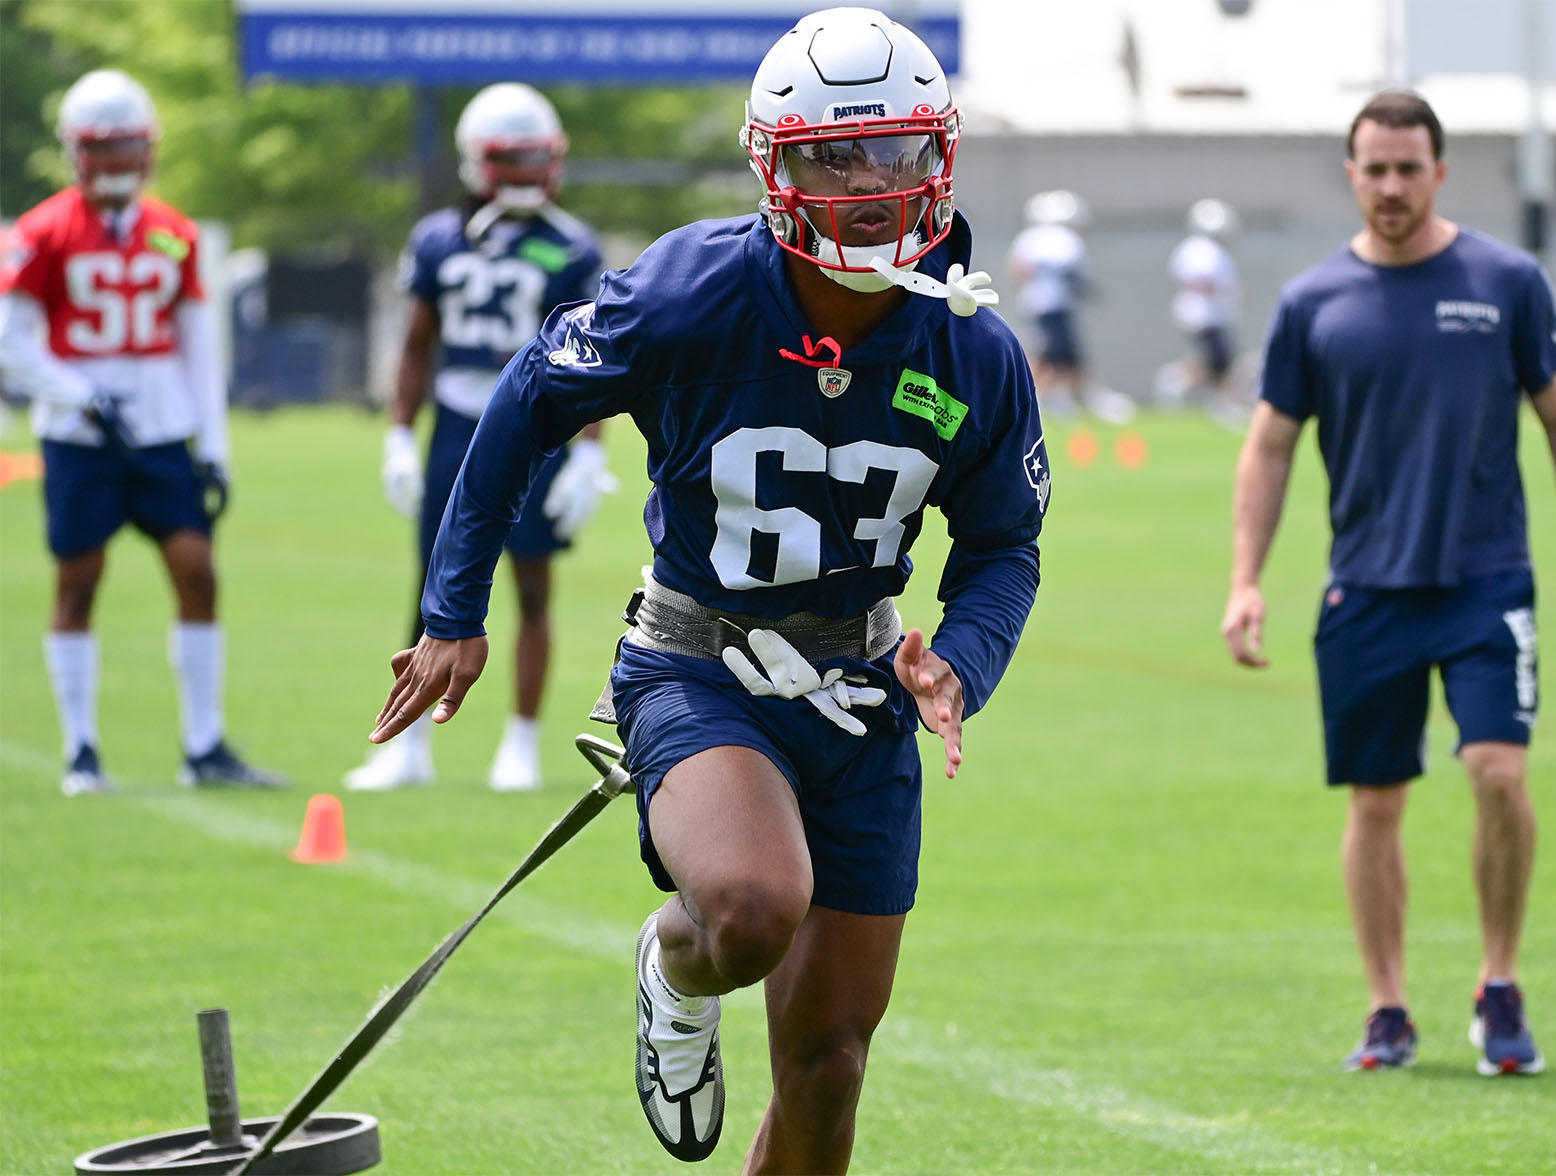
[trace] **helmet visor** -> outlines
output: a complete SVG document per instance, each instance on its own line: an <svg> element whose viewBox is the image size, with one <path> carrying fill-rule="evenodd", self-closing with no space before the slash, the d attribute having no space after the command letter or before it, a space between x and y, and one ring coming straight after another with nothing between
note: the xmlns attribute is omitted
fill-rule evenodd
<svg viewBox="0 0 1556 1176"><path fill-rule="evenodd" d="M832 196L861 195L905 192L919 187L937 170L940 161L934 138L927 134L900 134L788 142L780 146L780 168L794 188L807 195Z"/></svg>

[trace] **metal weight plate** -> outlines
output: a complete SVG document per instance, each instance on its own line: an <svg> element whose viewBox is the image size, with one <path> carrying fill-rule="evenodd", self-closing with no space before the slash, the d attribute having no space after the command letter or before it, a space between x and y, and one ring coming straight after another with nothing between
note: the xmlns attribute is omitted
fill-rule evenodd
<svg viewBox="0 0 1556 1176"><path fill-rule="evenodd" d="M179 1173L183 1176L225 1176L278 1120L279 1116L243 1119L244 1144L221 1147L212 1142L209 1126L195 1127L114 1143L83 1154L73 1162L76 1176L107 1174ZM373 1166L381 1159L377 1117L362 1114L330 1113L311 1117L256 1169L257 1176L346 1176Z"/></svg>

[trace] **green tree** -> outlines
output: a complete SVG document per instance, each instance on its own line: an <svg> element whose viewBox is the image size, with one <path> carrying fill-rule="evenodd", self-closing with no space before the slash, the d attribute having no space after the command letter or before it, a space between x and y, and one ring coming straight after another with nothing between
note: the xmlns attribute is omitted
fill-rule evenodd
<svg viewBox="0 0 1556 1176"><path fill-rule="evenodd" d="M0 209L13 216L71 178L51 131L59 99L72 81L90 67L122 68L146 85L157 105L163 133L152 190L192 216L227 221L236 244L287 252L333 249L367 251L385 259L401 246L416 213L458 197L452 129L474 87L419 95L408 85L353 86L261 80L245 87L237 66L236 17L229 0L0 0L0 108L6 127L0 146ZM750 211L758 194L735 137L742 120L743 91L733 86L687 88L548 86L572 143L564 205L604 232L643 242L691 219Z"/></svg>
<svg viewBox="0 0 1556 1176"><path fill-rule="evenodd" d="M6 126L26 124L28 113L44 128L51 127L63 91L82 69L109 66L126 70L146 86L157 106L162 133L153 190L189 214L228 221L237 244L286 249L335 245L358 248L390 248L415 208L416 184L408 152L411 100L407 87L300 86L265 81L244 89L235 66L234 12L224 0L9 0L7 33L18 27L25 42L42 38L49 51L35 55L53 76L36 113L17 108L37 98L38 78L25 89L5 71ZM2 169L10 174L20 162L25 177L55 187L70 181L68 165L50 136L17 160L8 128Z"/></svg>

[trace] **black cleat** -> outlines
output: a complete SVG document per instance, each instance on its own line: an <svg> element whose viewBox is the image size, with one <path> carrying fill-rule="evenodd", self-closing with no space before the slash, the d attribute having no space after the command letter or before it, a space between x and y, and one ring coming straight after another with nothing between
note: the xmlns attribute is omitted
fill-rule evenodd
<svg viewBox="0 0 1556 1176"><path fill-rule="evenodd" d="M198 756L186 756L183 766L179 769L178 778L182 785L203 788L282 788L288 786L288 781L281 776L254 768L243 761L221 740L210 750Z"/></svg>
<svg viewBox="0 0 1556 1176"><path fill-rule="evenodd" d="M61 780L61 789L65 796L113 792L112 784L102 770L96 748L85 744L78 748Z"/></svg>

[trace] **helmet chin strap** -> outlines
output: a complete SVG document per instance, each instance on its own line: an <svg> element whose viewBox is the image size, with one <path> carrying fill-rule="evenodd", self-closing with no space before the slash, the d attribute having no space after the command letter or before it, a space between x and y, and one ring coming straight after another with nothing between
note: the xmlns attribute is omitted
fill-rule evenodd
<svg viewBox="0 0 1556 1176"><path fill-rule="evenodd" d="M999 297L996 291L987 288L992 279L985 270L967 274L960 263L953 264L948 271L946 283L916 271L917 261L900 266L891 263L898 254L898 246L892 245L839 248L834 241L818 233L815 238L817 260L856 267L868 266L871 272L857 272L820 267L827 277L844 287L862 292L878 292L897 286L916 294L946 300L952 312L963 317L972 316L980 307L998 305ZM913 236L917 248L923 244L915 229Z"/></svg>
<svg viewBox="0 0 1556 1176"><path fill-rule="evenodd" d="M537 186L508 186L498 188L489 202L477 210L466 223L466 234L473 240L479 240L500 219L507 215L535 215L547 202L545 188Z"/></svg>
<svg viewBox="0 0 1556 1176"><path fill-rule="evenodd" d="M102 199L127 200L134 197L140 189L144 177L138 172L99 174L92 177L89 187L92 196Z"/></svg>
<svg viewBox="0 0 1556 1176"><path fill-rule="evenodd" d="M893 280L879 272L855 272L864 266L877 271L881 266L888 272L896 272L890 261L898 255L898 245L839 247L831 238L815 233L816 257L823 263L842 264L855 268L851 271L833 269L824 264L820 267L823 274L835 282L847 288L862 292L879 292L888 289L894 284ZM902 267L903 271L910 270L916 266L916 261Z"/></svg>

